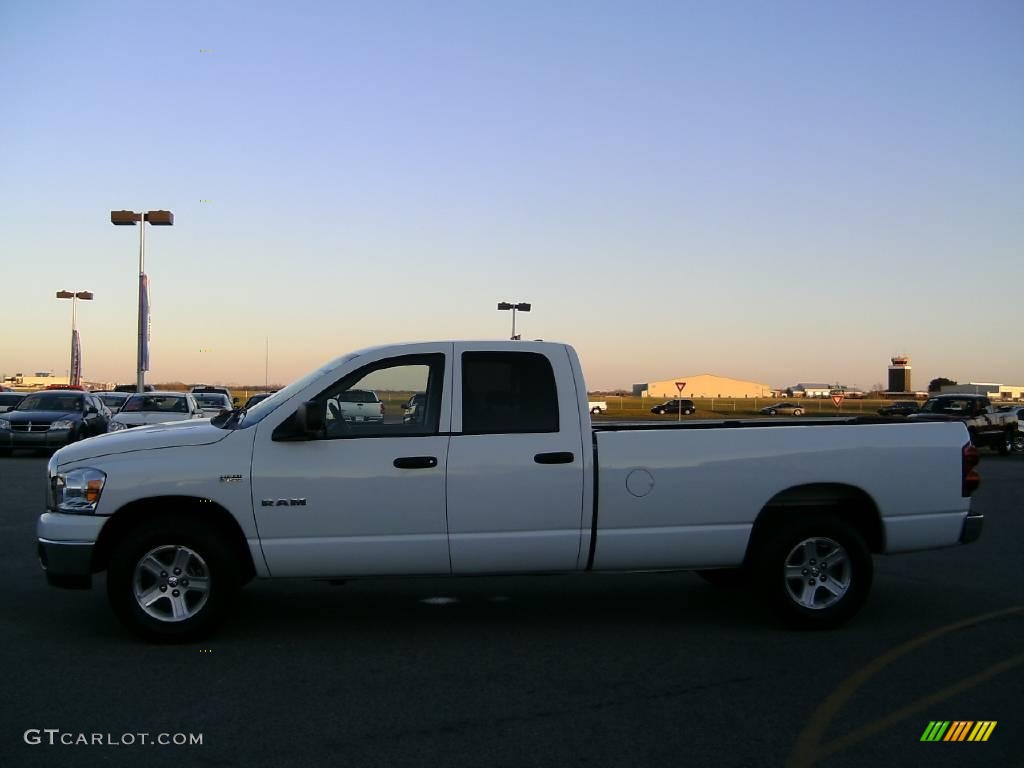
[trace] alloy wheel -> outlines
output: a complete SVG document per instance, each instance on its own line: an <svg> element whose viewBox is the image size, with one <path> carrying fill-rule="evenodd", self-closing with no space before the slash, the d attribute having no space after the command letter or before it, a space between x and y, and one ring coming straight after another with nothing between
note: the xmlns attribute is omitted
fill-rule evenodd
<svg viewBox="0 0 1024 768"><path fill-rule="evenodd" d="M824 537L811 537L801 541L792 548L785 561L784 568L784 578L787 592L791 600L806 609L820 610L830 607L842 599L848 591L852 580L850 557L844 548L833 539Z"/></svg>

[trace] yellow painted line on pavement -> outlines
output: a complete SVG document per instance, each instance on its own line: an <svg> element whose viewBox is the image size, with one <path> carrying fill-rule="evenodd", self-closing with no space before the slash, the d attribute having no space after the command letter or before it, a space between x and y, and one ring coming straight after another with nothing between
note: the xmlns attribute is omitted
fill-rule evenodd
<svg viewBox="0 0 1024 768"><path fill-rule="evenodd" d="M886 667L901 657L935 640L960 630L1000 618L1024 612L1024 606L1013 606L1005 609L980 615L949 624L927 632L900 645L875 658L848 677L827 697L798 736L793 750L786 764L787 768L810 768L823 754L820 746L821 740L830 723L859 688ZM988 679L1024 661L1024 655L1012 658L939 692L940 694L955 688L946 698L960 692L959 686L982 674ZM829 747L848 737L841 737L832 742ZM888 727L888 718L876 722L885 722ZM830 754L842 747L829 750ZM973 681L968 688L978 683Z"/></svg>
<svg viewBox="0 0 1024 768"><path fill-rule="evenodd" d="M1024 663L1024 654L1020 654L990 667L941 690L925 696L906 706L892 712L880 719L856 729L820 747L814 755L816 761L849 747L887 729L899 721L972 688L1009 670ZM963 741L972 722L954 723L942 741Z"/></svg>

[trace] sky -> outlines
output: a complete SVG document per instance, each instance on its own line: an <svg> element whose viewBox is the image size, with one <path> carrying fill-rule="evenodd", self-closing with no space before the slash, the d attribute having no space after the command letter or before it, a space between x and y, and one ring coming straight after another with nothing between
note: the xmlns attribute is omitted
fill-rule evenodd
<svg viewBox="0 0 1024 768"><path fill-rule="evenodd" d="M96 299L78 308L85 379L133 383L135 372L138 234L109 222L110 209L172 210L176 224L147 230L147 269L151 284L151 381L262 383L269 338L269 380L284 384L337 355L371 344L450 338L508 338L511 319L497 301L532 302L517 324L523 337L571 342L579 351L591 390L708 372L785 387L800 381L840 382L866 388L884 380L891 354L911 355L916 389L934 377L1024 385L1024 4L1017 2L598 2L246 2L119 3L4 0L0 10L0 373L68 370L71 309L56 290L92 290Z"/></svg>

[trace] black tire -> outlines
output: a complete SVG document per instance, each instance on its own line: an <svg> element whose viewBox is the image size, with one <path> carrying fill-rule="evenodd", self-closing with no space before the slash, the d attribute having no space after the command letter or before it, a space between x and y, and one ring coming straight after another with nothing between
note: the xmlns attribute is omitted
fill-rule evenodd
<svg viewBox="0 0 1024 768"><path fill-rule="evenodd" d="M694 410L692 409L686 409L683 411L684 415L690 415L694 413Z"/></svg>
<svg viewBox="0 0 1024 768"><path fill-rule="evenodd" d="M793 415L796 416L800 416L804 414L804 413L803 409L797 408L793 410Z"/></svg>
<svg viewBox="0 0 1024 768"><path fill-rule="evenodd" d="M1024 453L1024 430L1018 429L1015 434L1014 438L1013 451L1020 453Z"/></svg>
<svg viewBox="0 0 1024 768"><path fill-rule="evenodd" d="M770 409L768 412L768 414L773 416L776 415L776 410L774 409Z"/></svg>
<svg viewBox="0 0 1024 768"><path fill-rule="evenodd" d="M745 586L749 583L750 578L750 574L748 570L743 568L726 568L728 569L699 570L694 572L705 581L717 588L725 588L729 589Z"/></svg>
<svg viewBox="0 0 1024 768"><path fill-rule="evenodd" d="M198 640L209 635L221 621L240 587L238 564L229 547L216 532L202 522L186 517L162 516L148 519L128 531L113 545L107 573L107 594L114 612L128 628L146 640L165 643L180 643ZM161 578L140 566L147 554L155 552L157 561L170 562L163 580L168 589L156 596L153 611L163 614L172 609L171 587L178 586L182 604L188 603L185 609L193 614L181 619L155 617L146 612L136 597L136 567L140 568L143 589L159 588ZM174 574L172 557L180 552L184 557L187 550L199 558L190 558L182 576ZM201 578L204 572L207 579L205 598L200 590L189 589L185 577Z"/></svg>
<svg viewBox="0 0 1024 768"><path fill-rule="evenodd" d="M785 522L776 530L765 535L752 553L755 585L781 618L793 628L816 630L836 628L852 618L862 607L869 593L873 577L873 564L871 554L861 534L845 520L826 513L800 515L794 511L794 519ZM818 606L803 605L796 593L798 586L802 597ZM807 556L809 551L819 553L817 558ZM837 545L839 549L830 549L826 542ZM842 595L836 595L834 589L842 589ZM787 579L787 566L792 575Z"/></svg>

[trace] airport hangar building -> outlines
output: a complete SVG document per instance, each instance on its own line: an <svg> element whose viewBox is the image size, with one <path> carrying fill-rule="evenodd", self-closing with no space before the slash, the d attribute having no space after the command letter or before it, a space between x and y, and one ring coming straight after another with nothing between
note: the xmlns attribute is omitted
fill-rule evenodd
<svg viewBox="0 0 1024 768"><path fill-rule="evenodd" d="M632 393L641 397L662 398L668 399L677 397L690 398L773 398L773 388L767 384L724 377L711 374L700 374L691 376L682 376L668 380L634 385ZM685 387L680 395L676 382L685 382Z"/></svg>

